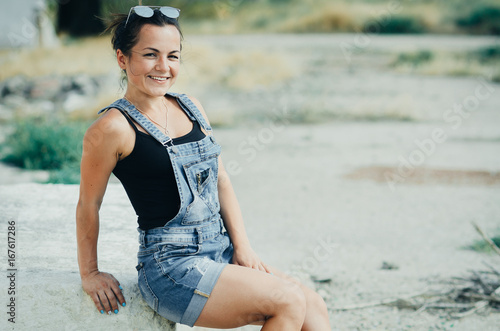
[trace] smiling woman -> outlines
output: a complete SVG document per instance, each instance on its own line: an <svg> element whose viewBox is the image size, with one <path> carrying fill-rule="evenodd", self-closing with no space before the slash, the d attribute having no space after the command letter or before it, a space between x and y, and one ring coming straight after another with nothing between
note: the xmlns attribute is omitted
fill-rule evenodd
<svg viewBox="0 0 500 331"><path fill-rule="evenodd" d="M165 27L161 27L153 25L145 25L140 33L141 37L138 42L130 51L130 55L126 54L120 49L117 50L117 58L119 66L127 73L128 83L129 87L126 95L129 99L134 100L141 94L146 94L150 96L164 95L175 82L179 71L180 61L180 35L176 27L169 25ZM153 46L155 37L165 41L165 43L154 47Z"/></svg>
<svg viewBox="0 0 500 331"><path fill-rule="evenodd" d="M128 15L117 15L110 28L113 32L113 43L119 67L124 71L128 82L125 96L99 112L106 112L88 129L84 138L81 171L80 195L77 207L77 229L78 259L83 288L90 295L99 311L117 314L126 304L120 284L115 277L98 269L97 258L97 241L99 229L99 211L110 174L114 173L123 185L138 217L139 247L137 271L139 289L147 304L163 317L182 324L218 328L232 328L254 323L263 325L262 330L330 330L326 305L318 294L263 262L252 249L245 230L239 205L220 156L221 148L214 139L209 121L200 103L195 99L186 95L169 92L179 73L182 34L175 16L176 9L168 7L133 7Z"/></svg>

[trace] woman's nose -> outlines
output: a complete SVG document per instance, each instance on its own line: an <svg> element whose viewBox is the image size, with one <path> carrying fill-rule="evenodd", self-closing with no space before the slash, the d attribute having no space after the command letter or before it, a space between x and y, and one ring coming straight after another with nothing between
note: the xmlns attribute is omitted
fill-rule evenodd
<svg viewBox="0 0 500 331"><path fill-rule="evenodd" d="M156 70L160 71L165 72L169 71L168 59L165 57L159 57L158 61L155 67Z"/></svg>

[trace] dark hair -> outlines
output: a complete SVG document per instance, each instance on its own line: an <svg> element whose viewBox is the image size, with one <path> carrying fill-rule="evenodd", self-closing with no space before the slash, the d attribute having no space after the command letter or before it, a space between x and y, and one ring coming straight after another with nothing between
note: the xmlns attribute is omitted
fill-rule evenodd
<svg viewBox="0 0 500 331"><path fill-rule="evenodd" d="M140 30L144 25L149 24L159 26L174 25L180 33L181 41L183 40L183 35L177 19L170 18L162 14L158 9L154 9L154 13L152 17L146 18L140 16L133 12L130 15L127 22L128 15L122 14L112 14L113 19L108 25L106 30L103 32L107 32L111 31L113 35L111 40L113 48L116 52L119 48L125 56L130 56L130 50L137 44Z"/></svg>

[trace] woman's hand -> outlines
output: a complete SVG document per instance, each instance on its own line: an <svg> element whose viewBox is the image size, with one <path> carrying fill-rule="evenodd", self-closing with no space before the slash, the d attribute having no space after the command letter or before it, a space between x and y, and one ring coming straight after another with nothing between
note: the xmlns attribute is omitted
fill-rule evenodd
<svg viewBox="0 0 500 331"><path fill-rule="evenodd" d="M234 248L232 260L233 264L251 268L259 270L268 273L273 274L253 250L250 246L244 246L242 247Z"/></svg>
<svg viewBox="0 0 500 331"><path fill-rule="evenodd" d="M107 273L97 271L82 278L82 286L85 292L90 295L98 310L102 313L106 312L111 315L111 312L118 313L118 305L125 306L126 302L121 290L121 286L114 276L108 273Z"/></svg>

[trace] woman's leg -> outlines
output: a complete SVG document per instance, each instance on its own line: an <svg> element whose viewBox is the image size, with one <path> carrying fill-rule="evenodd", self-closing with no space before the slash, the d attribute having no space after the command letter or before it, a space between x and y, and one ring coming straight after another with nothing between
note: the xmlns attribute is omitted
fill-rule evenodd
<svg viewBox="0 0 500 331"><path fill-rule="evenodd" d="M245 325L258 323L263 325L262 330L287 331L301 330L306 314L306 299L300 287L294 282L253 269L229 264L223 270L206 304L195 325L212 328L235 328Z"/></svg>
<svg viewBox="0 0 500 331"><path fill-rule="evenodd" d="M197 326L201 326L217 328L233 328L249 324L263 324L262 330L301 330L330 331L330 326L326 306L322 298L316 293L275 268L271 268L274 275L269 274L253 269L232 265L228 265L223 271L202 312L196 323Z"/></svg>
<svg viewBox="0 0 500 331"><path fill-rule="evenodd" d="M275 268L268 266L274 274L279 277L295 283L300 287L304 294L306 299L306 314L303 326L301 330L304 331L330 331L331 329L328 312L326 304L321 296L313 290L298 281Z"/></svg>

